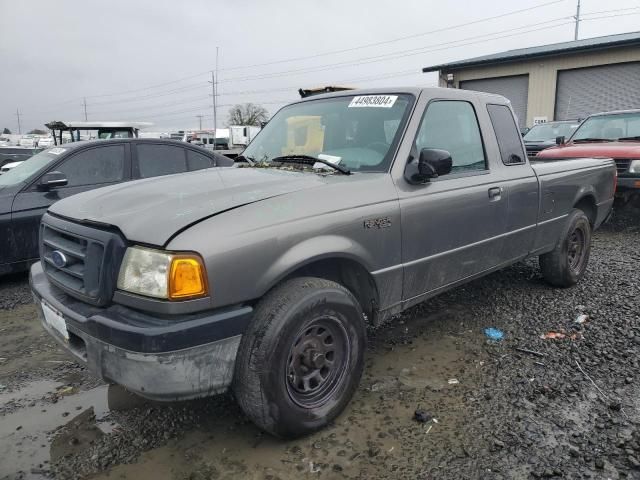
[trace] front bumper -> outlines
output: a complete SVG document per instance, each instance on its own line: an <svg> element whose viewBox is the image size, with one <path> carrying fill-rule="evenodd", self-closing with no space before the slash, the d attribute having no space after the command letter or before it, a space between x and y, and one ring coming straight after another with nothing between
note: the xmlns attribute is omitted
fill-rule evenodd
<svg viewBox="0 0 640 480"><path fill-rule="evenodd" d="M165 401L182 400L207 396L224 392L232 382L236 356L242 334L251 318L252 308L247 306L209 312L204 315L184 315L167 318L150 317L138 311L117 305L105 308L93 307L73 299L49 283L40 264L36 263L31 267L30 284L44 328L72 355L94 374L105 381L122 385L131 391L149 399ZM62 318L68 339L45 318L43 304Z"/></svg>

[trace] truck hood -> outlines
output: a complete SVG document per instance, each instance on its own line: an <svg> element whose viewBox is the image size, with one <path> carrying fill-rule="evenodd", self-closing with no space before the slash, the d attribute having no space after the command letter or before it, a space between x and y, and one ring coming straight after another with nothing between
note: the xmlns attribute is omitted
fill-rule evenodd
<svg viewBox="0 0 640 480"><path fill-rule="evenodd" d="M600 158L640 159L640 142L630 142L611 142L570 144L548 148L539 153L537 157L544 158L554 159L567 158L579 158L583 157Z"/></svg>
<svg viewBox="0 0 640 480"><path fill-rule="evenodd" d="M325 184L330 176L325 177L311 173L304 173L271 169L245 168L214 168L187 173L135 181L84 192L55 203L49 210L54 214L85 223L96 223L115 226L131 241L163 246L179 231L204 219L238 207L299 190L312 188Z"/></svg>

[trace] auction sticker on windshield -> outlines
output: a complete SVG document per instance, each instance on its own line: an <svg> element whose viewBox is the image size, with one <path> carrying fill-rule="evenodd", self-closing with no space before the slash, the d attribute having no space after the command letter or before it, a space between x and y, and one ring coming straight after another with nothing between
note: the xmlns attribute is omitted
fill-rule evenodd
<svg viewBox="0 0 640 480"><path fill-rule="evenodd" d="M398 96L394 95L369 95L365 96L358 96L354 97L348 106L349 108L360 107L391 108L397 100Z"/></svg>

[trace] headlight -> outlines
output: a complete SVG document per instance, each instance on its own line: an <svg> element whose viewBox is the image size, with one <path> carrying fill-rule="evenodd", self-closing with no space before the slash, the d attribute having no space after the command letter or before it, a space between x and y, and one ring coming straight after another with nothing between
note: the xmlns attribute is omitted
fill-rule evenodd
<svg viewBox="0 0 640 480"><path fill-rule="evenodd" d="M640 174L640 160L632 160L629 167L629 173L635 173Z"/></svg>
<svg viewBox="0 0 640 480"><path fill-rule="evenodd" d="M142 295L158 298L173 300L182 300L206 296L208 291L204 266L201 258L197 254L183 253L173 253L141 247L129 247L125 254L118 278L117 287L122 290Z"/></svg>

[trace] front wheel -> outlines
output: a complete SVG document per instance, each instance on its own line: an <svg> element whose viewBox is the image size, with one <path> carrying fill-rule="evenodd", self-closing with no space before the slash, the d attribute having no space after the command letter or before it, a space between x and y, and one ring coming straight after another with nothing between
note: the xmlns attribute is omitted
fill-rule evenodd
<svg viewBox="0 0 640 480"><path fill-rule="evenodd" d="M590 254L592 230L590 223L584 212L578 209L573 209L569 215L566 224L559 241L554 250L539 257L539 262L543 276L547 282L554 286L561 287L569 287L575 285L582 277L586 270Z"/></svg>
<svg viewBox="0 0 640 480"><path fill-rule="evenodd" d="M242 338L236 362L233 389L241 408L254 423L267 432L282 438L292 438L310 433L323 427L339 415L349 402L359 382L363 369L366 337L362 310L354 296L344 287L334 282L318 278L305 277L289 280L272 290L259 302L251 325Z"/></svg>

